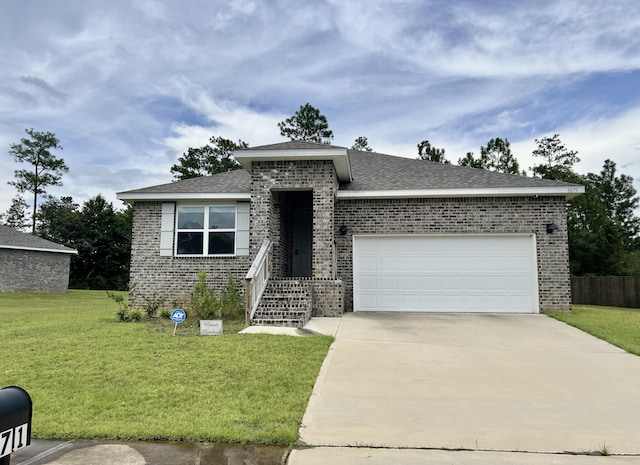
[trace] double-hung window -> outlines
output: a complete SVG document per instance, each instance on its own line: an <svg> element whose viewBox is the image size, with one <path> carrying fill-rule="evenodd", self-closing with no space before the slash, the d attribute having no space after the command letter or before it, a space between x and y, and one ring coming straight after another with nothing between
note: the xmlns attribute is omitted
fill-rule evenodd
<svg viewBox="0 0 640 465"><path fill-rule="evenodd" d="M204 256L217 255L234 255L236 251L236 205L210 205L206 206L177 206L176 245L176 255Z"/></svg>

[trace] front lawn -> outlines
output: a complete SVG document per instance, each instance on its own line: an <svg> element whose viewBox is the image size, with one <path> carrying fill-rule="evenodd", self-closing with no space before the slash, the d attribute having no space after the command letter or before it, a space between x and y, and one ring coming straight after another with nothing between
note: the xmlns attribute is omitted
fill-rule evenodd
<svg viewBox="0 0 640 465"><path fill-rule="evenodd" d="M547 312L549 316L564 322L617 346L632 354L640 355L640 309L579 305L573 305L571 313L557 312Z"/></svg>
<svg viewBox="0 0 640 465"><path fill-rule="evenodd" d="M0 294L0 334L3 356L0 366L0 387L17 384L28 391L34 402L33 437L62 439L83 438L241 442L291 444L298 439L298 428L314 383L332 338L315 336L302 338L283 336L225 334L221 336L200 337L190 330L187 335L172 336L173 324L124 323L116 320L117 305L102 291L71 291L66 295Z"/></svg>

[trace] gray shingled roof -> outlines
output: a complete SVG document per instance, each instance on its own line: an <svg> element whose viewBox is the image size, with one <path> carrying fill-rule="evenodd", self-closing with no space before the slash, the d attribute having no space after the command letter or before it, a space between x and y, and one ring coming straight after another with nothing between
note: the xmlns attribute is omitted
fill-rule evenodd
<svg viewBox="0 0 640 465"><path fill-rule="evenodd" d="M340 190L352 192L363 191L386 191L445 189L457 189L536 188L574 186L563 182L494 172L473 168L394 156L372 152L362 152L332 145L298 141L280 143L249 148L248 150L271 150L276 151L310 149L343 149L348 151L353 181L340 185ZM242 169L228 172L122 192L117 197L127 200L129 194L155 194L166 194L168 198L173 194L201 194L210 193L249 194L251 180L248 172Z"/></svg>
<svg viewBox="0 0 640 465"><path fill-rule="evenodd" d="M53 252L68 253L77 253L75 250L54 242L43 239L34 235L18 231L5 225L0 224L0 249L5 248L25 250L44 250Z"/></svg>
<svg viewBox="0 0 640 465"><path fill-rule="evenodd" d="M396 190L407 190L477 188L508 188L545 187L567 185L571 184L537 178L493 172L481 169L440 163L423 160L398 157L372 152L365 152L348 150L353 178L351 183L342 185L339 189L351 191Z"/></svg>
<svg viewBox="0 0 640 465"><path fill-rule="evenodd" d="M230 171L209 176L198 177L170 183L143 188L126 191L118 194L123 194L126 199L126 194L163 193L185 193L249 193L251 180L248 172L242 169Z"/></svg>

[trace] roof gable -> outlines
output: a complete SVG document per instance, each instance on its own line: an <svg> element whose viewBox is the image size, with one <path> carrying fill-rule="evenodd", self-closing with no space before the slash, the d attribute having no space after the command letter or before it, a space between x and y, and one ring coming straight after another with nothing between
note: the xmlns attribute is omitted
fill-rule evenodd
<svg viewBox="0 0 640 465"><path fill-rule="evenodd" d="M286 161L329 160L333 162L336 174L339 180L343 182L347 182L351 181L352 177L351 167L349 161L348 149L341 147L325 144L302 141L291 141L288 142L238 150L234 152L234 157L246 170L250 170L252 162L267 161Z"/></svg>

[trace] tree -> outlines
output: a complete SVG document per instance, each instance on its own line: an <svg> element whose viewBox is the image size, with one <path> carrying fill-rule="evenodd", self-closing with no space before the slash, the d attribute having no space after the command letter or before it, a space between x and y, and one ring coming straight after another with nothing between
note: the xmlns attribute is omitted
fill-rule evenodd
<svg viewBox="0 0 640 465"><path fill-rule="evenodd" d="M112 204L104 199L100 194L85 202L80 213L83 237L77 246L79 259L76 263L74 276L75 280L74 285L79 288L98 289L126 289L128 279L131 233L130 214L115 211Z"/></svg>
<svg viewBox="0 0 640 465"><path fill-rule="evenodd" d="M458 165L463 166L468 166L473 168L484 169L488 169L486 165L486 161L481 158L475 158L473 152L467 152L464 158L458 159Z"/></svg>
<svg viewBox="0 0 640 465"><path fill-rule="evenodd" d="M317 109L308 103L306 103L290 117L278 123L281 135L287 137L291 140L297 140L321 143L330 144L334 136L328 125L327 118Z"/></svg>
<svg viewBox="0 0 640 465"><path fill-rule="evenodd" d="M45 202L41 205L38 217L36 234L40 237L72 248L76 248L78 243L82 240L82 229L79 214L79 205L73 201L72 197L66 196L59 198L49 196Z"/></svg>
<svg viewBox="0 0 640 465"><path fill-rule="evenodd" d="M573 173L573 166L581 160L577 157L578 151L568 150L559 138L557 133L550 137L545 137L539 140L535 139L537 147L532 153L533 156L542 158L544 162L532 168L533 173L541 178L559 180L567 180Z"/></svg>
<svg viewBox="0 0 640 465"><path fill-rule="evenodd" d="M440 149L432 146L428 140L424 140L417 144L419 159L448 164L451 162L445 158L445 148Z"/></svg>
<svg viewBox="0 0 640 465"><path fill-rule="evenodd" d="M488 142L486 147L481 147L481 159L486 160L486 165L489 170L505 173L514 174L520 174L519 165L514 155L512 154L509 141L505 138L504 140L500 138L493 138Z"/></svg>
<svg viewBox="0 0 640 465"><path fill-rule="evenodd" d="M0 215L0 221L4 222L4 224L16 230L23 231L29 227L30 223L27 212L28 204L21 196L17 195L12 199L11 205L5 214Z"/></svg>
<svg viewBox="0 0 640 465"><path fill-rule="evenodd" d="M635 215L635 211L639 204L639 200L637 196L637 192L633 185L633 178L627 175L623 174L616 176L616 163L609 159L604 162L599 177L589 173L588 178L593 180L598 189L605 213L610 219L618 223L622 226L629 241L635 238L640 231L640 221ZM632 246L631 241L627 246Z"/></svg>
<svg viewBox="0 0 640 465"><path fill-rule="evenodd" d="M479 158L475 158L473 152L467 152L464 158L458 159L458 164L462 166L468 166L493 171L512 174L521 174L518 161L512 153L510 148L510 144L507 139L493 138L488 142L486 147L481 146ZM523 170L522 174L525 174Z"/></svg>
<svg viewBox="0 0 640 465"><path fill-rule="evenodd" d="M372 152L374 150L368 145L368 141L367 137L361 136L359 136L355 141L351 149L355 150L362 151Z"/></svg>
<svg viewBox="0 0 640 465"><path fill-rule="evenodd" d="M631 177L624 175L616 176L616 164L610 160L605 160L602 171L598 174L592 173L579 177L574 173L567 174L568 178L578 177L585 186L585 193L569 202L567 219L568 223L570 257L572 274L581 275L592 274L597 275L618 275L628 273L634 261L633 255L638 249L637 239L640 225L640 221L635 215L639 200Z"/></svg>
<svg viewBox="0 0 640 465"><path fill-rule="evenodd" d="M56 198L50 197L41 207L38 220L38 236L57 242L77 250L79 254L72 256L70 271L70 287L88 289L110 289L123 290L128 288L132 215L132 210L130 206L124 211L116 211L111 203L108 202L99 194L85 202L82 208L69 197Z"/></svg>
<svg viewBox="0 0 640 465"><path fill-rule="evenodd" d="M181 180L235 170L241 167L239 163L233 158L233 151L241 149L245 149L249 147L247 143L241 140L236 143L231 140L220 137L210 137L210 144L197 148L191 148L179 158L179 164L174 164L171 168L171 172L174 176L174 180Z"/></svg>
<svg viewBox="0 0 640 465"><path fill-rule="evenodd" d="M20 193L29 192L33 194L32 218L32 232L35 232L38 196L46 193L46 186L62 186L61 178L63 173L67 172L68 168L63 159L59 159L51 153L51 149L62 150L59 141L52 132L39 132L32 129L26 129L29 138L22 138L20 144L11 144L9 154L13 156L16 162L32 164L33 170L21 169L14 172L15 181L9 181L9 184L15 186Z"/></svg>

